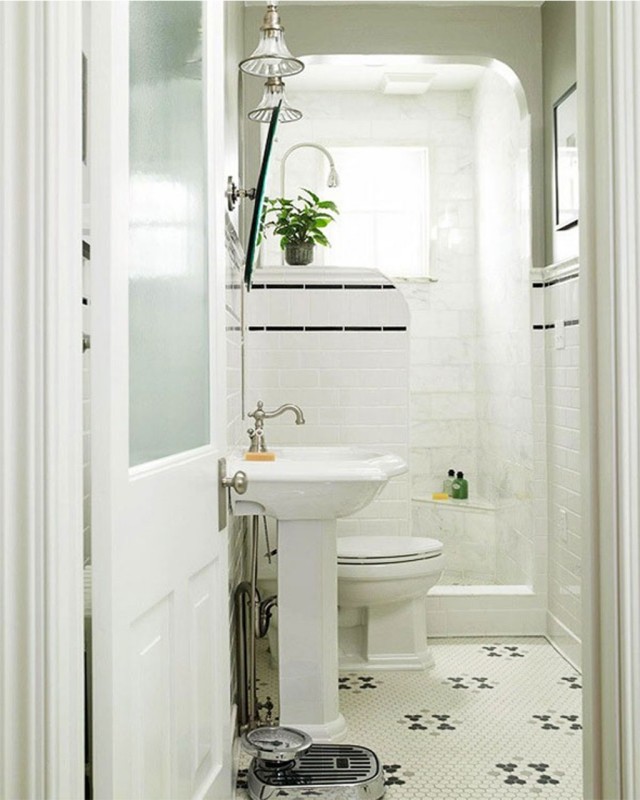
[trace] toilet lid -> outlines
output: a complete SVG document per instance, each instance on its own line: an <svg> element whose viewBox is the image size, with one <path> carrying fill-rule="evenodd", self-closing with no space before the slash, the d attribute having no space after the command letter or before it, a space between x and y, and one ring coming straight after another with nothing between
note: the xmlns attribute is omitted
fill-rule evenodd
<svg viewBox="0 0 640 800"><path fill-rule="evenodd" d="M411 537L357 536L355 537L340 537L337 541L338 562L343 564L364 563L368 564L402 562L420 560L436 557L442 553L443 543L434 539L419 537Z"/></svg>

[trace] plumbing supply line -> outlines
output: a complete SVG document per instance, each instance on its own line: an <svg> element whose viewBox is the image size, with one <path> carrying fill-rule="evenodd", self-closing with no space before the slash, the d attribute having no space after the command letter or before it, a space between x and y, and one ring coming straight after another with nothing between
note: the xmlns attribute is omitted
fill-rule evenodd
<svg viewBox="0 0 640 800"><path fill-rule="evenodd" d="M236 615L236 668L238 699L238 722L240 729L251 728L260 724L260 705L257 699L256 648L256 640L263 637L267 634L273 610L277 603L277 596L272 596L262 601L257 587L258 563L259 517L254 515L251 519L250 580L241 582L235 589L234 596ZM268 697L264 706L269 714L272 706ZM266 520L263 516L265 535L268 543ZM247 521L243 532L247 531Z"/></svg>

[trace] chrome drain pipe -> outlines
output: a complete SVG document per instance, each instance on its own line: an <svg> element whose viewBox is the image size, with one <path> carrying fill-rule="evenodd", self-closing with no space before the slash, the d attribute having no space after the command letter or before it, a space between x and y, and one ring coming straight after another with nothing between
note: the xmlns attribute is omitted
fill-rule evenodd
<svg viewBox="0 0 640 800"><path fill-rule="evenodd" d="M236 669L238 700L238 724L240 731L251 729L261 724L260 711L264 708L269 719L273 705L268 696L263 706L258 702L257 693L256 658L256 641L267 634L273 609L277 604L277 595L262 600L257 586L258 570L259 516L252 516L251 522L250 569L250 580L241 582L235 589L234 596L236 623ZM263 517L265 534L268 543L266 518Z"/></svg>

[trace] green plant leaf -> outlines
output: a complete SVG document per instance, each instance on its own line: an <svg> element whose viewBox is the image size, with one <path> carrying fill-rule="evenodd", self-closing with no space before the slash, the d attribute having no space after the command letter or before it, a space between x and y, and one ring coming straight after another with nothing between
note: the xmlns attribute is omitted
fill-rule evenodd
<svg viewBox="0 0 640 800"><path fill-rule="evenodd" d="M331 201L322 201L317 204L319 208L327 208L339 214L340 213L335 203Z"/></svg>

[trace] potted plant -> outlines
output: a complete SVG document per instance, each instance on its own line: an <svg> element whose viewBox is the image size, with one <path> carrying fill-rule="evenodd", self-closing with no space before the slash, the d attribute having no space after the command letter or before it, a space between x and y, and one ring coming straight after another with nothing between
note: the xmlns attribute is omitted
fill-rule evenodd
<svg viewBox="0 0 640 800"><path fill-rule="evenodd" d="M334 220L339 211L332 201L321 201L319 197L308 189L302 189L303 195L298 195L296 200L284 198L266 198L261 221L260 240L269 228L273 234L280 236L280 246L285 252L285 259L288 265L308 265L313 259L314 245L331 246L323 230Z"/></svg>

